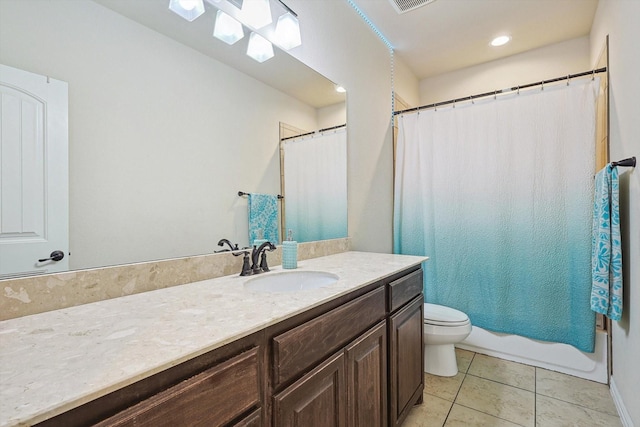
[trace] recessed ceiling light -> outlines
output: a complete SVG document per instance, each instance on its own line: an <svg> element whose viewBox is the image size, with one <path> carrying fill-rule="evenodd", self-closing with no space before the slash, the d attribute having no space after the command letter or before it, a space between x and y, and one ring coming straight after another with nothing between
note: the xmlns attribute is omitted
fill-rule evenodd
<svg viewBox="0 0 640 427"><path fill-rule="evenodd" d="M343 93L347 92L346 91L346 90L343 86L339 85L336 85L335 88L336 92Z"/></svg>
<svg viewBox="0 0 640 427"><path fill-rule="evenodd" d="M511 39L511 37L506 35L502 35L504 36L500 36L493 39L490 44L495 47L504 45L504 44L508 43Z"/></svg>

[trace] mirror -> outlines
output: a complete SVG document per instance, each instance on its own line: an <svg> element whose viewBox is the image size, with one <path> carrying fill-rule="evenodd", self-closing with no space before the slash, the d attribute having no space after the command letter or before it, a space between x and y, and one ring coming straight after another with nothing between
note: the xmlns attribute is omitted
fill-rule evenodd
<svg viewBox="0 0 640 427"><path fill-rule="evenodd" d="M238 195L238 191L271 194L280 193L279 123L287 123L301 129L312 130L346 122L345 96L334 91L335 84L277 48L275 57L261 64L244 55L247 37L230 47L212 37L215 8L207 4L207 13L190 24L168 10L168 0L82 0L34 1L4 0L0 4L0 63L69 82L69 145L70 269L77 269L205 254L220 249L216 244L223 237L244 246L248 244L247 199ZM324 111L343 110L341 123L323 123Z"/></svg>

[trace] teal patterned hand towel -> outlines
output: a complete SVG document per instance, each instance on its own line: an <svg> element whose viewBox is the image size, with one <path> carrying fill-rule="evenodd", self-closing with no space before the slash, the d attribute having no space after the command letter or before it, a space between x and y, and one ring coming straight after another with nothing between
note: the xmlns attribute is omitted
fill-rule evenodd
<svg viewBox="0 0 640 427"><path fill-rule="evenodd" d="M613 320L621 320L623 302L622 271L622 261L619 214L619 187L617 167L607 166L596 174L592 237L592 280L591 307L593 311L603 314Z"/></svg>
<svg viewBox="0 0 640 427"><path fill-rule="evenodd" d="M253 242L257 239L263 239L267 240L273 244L278 244L278 215L277 196L264 194L248 194L248 201L249 235L249 242Z"/></svg>

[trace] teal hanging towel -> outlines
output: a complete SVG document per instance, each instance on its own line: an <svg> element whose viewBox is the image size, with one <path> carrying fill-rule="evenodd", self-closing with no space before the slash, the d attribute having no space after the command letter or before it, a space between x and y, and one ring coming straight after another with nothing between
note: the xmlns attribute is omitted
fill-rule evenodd
<svg viewBox="0 0 640 427"><path fill-rule="evenodd" d="M248 211L249 233L249 242L253 242L257 239L264 239L274 244L278 244L278 199L276 195L258 194L252 193L248 195Z"/></svg>
<svg viewBox="0 0 640 427"><path fill-rule="evenodd" d="M619 209L619 187L617 167L608 165L596 174L592 237L592 279L591 306L592 310L617 321L621 319L623 302L622 285L622 262Z"/></svg>

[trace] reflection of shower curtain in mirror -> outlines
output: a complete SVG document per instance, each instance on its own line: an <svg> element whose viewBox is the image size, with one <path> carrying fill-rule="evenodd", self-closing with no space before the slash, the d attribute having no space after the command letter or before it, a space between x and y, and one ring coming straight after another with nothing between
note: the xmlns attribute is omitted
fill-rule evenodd
<svg viewBox="0 0 640 427"><path fill-rule="evenodd" d="M520 335L536 339L570 344L584 351L593 351L595 331L594 316L590 311L591 222L595 163L595 102L598 86L598 79L580 81L500 97L411 114L400 117L395 186L394 253L430 256L425 265L425 298L428 302L450 306L466 312L474 325L493 331Z"/></svg>
<svg viewBox="0 0 640 427"><path fill-rule="evenodd" d="M284 159L285 226L285 229L292 229L294 241L304 242L347 237L347 191L346 128L283 141Z"/></svg>

